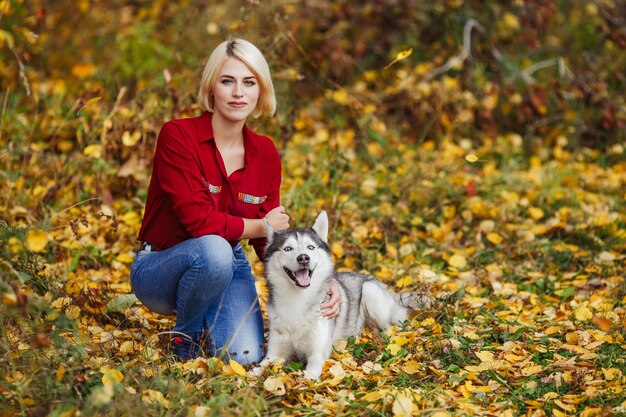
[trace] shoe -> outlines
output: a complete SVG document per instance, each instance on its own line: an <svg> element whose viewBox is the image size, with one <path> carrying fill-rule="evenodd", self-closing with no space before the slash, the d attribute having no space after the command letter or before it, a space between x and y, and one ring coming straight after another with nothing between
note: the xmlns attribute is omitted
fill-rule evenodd
<svg viewBox="0 0 626 417"><path fill-rule="evenodd" d="M202 334L200 333L189 335L182 333L178 333L178 335L172 338L171 341L172 350L182 361L186 361L197 358L200 349L200 345L202 338Z"/></svg>

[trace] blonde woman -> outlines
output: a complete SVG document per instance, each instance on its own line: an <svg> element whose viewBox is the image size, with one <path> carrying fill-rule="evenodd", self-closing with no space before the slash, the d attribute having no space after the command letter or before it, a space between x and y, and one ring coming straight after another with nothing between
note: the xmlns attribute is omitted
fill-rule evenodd
<svg viewBox="0 0 626 417"><path fill-rule="evenodd" d="M283 230L289 227L289 218L280 202L281 167L278 151L271 140L250 130L245 123L249 116L271 115L275 113L276 101L268 64L258 48L244 39L232 39L222 43L211 53L203 73L197 100L204 113L198 117L168 121L162 128L158 137L144 217L138 237L138 250L131 269L131 281L134 292L145 306L157 313L176 316L172 342L173 351L182 361L196 357L205 338L211 355L226 355L242 364L260 361L263 355L263 322L251 268L239 241L248 238L259 258L264 258L266 223L276 230ZM339 310L339 296L333 284L329 290L330 301L321 306L324 317L334 317Z"/></svg>

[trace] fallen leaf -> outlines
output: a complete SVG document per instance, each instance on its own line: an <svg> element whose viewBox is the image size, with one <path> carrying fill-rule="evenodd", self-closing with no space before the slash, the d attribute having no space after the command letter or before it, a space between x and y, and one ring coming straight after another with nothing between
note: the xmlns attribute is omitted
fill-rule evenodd
<svg viewBox="0 0 626 417"><path fill-rule="evenodd" d="M593 318L593 314L589 308L585 306L581 306L576 310L575 315L576 319L579 321L587 321L592 319Z"/></svg>
<svg viewBox="0 0 626 417"><path fill-rule="evenodd" d="M264 389L269 392L276 395L284 395L286 391L282 377L268 377L263 384Z"/></svg>
<svg viewBox="0 0 626 417"><path fill-rule="evenodd" d="M158 391L148 389L142 391L142 401L147 404L157 404L165 408L170 408L170 401L166 399L162 393Z"/></svg>
<svg viewBox="0 0 626 417"><path fill-rule="evenodd" d="M230 359L229 364L230 368L234 371L234 373L240 376L246 376L246 371L244 367L240 364L234 360Z"/></svg>
<svg viewBox="0 0 626 417"><path fill-rule="evenodd" d="M413 402L411 398L403 395L397 395L392 406L392 411L394 416L403 417L403 416L410 417L413 412Z"/></svg>
<svg viewBox="0 0 626 417"><path fill-rule="evenodd" d="M530 207L527 211L531 218L535 220L539 220L544 217L544 212L540 208L534 207Z"/></svg>
<svg viewBox="0 0 626 417"><path fill-rule="evenodd" d="M453 267L457 269L463 269L467 266L467 262L465 258L461 255L457 254L453 254L448 260L448 264Z"/></svg>
<svg viewBox="0 0 626 417"><path fill-rule="evenodd" d="M32 230L28 231L27 236L27 240L26 245L29 250L33 252L42 252L45 248L48 242L48 236L46 232L38 229L36 230Z"/></svg>
<svg viewBox="0 0 626 417"><path fill-rule="evenodd" d="M502 243L503 239L498 233L494 232L487 234L487 240L492 243L496 245L498 245Z"/></svg>
<svg viewBox="0 0 626 417"><path fill-rule="evenodd" d="M123 374L118 369L112 368L106 365L102 367L101 366L100 371L103 375L101 380L102 380L103 385L112 385L115 383L120 383L124 378Z"/></svg>
<svg viewBox="0 0 626 417"><path fill-rule="evenodd" d="M605 332L609 332L610 331L612 326L612 322L605 318L599 317L594 315L592 318L592 322L599 328L603 331Z"/></svg>

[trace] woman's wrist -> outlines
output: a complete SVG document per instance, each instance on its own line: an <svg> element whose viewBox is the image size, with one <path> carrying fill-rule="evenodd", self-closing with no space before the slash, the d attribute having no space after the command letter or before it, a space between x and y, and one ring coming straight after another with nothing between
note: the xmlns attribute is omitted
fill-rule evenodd
<svg viewBox="0 0 626 417"><path fill-rule="evenodd" d="M265 237L267 234L267 230L271 228L271 225L270 225L268 220L264 217L262 218L261 218L263 225L263 229L265 233L264 232Z"/></svg>

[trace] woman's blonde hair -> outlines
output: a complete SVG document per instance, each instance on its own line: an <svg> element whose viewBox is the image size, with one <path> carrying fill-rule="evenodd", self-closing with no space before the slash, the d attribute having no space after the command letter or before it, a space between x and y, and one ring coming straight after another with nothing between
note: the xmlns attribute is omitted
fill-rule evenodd
<svg viewBox="0 0 626 417"><path fill-rule="evenodd" d="M204 69L198 93L198 101L201 108L206 111L214 112L211 96L213 87L217 81L221 69L225 61L230 57L234 57L246 64L256 77L260 87L260 92L258 101L255 109L252 113L252 117L257 117L262 114L274 115L276 108L276 102L274 89L268 64L260 50L250 42L243 39L233 39L223 42L215 48L208 59Z"/></svg>

